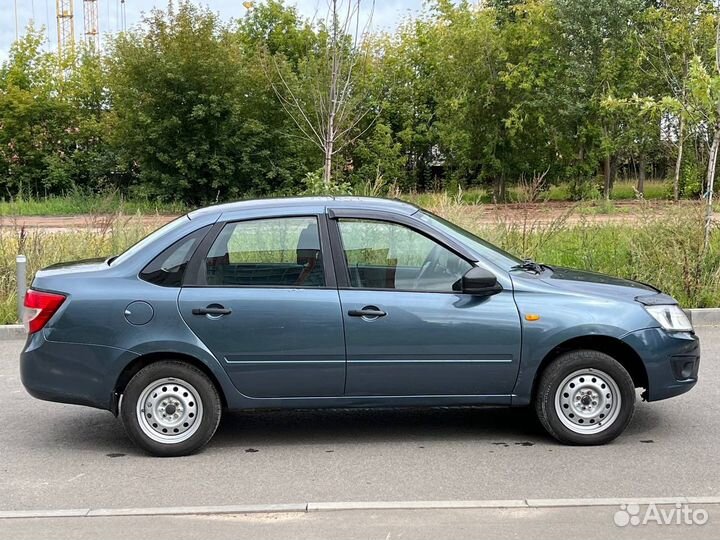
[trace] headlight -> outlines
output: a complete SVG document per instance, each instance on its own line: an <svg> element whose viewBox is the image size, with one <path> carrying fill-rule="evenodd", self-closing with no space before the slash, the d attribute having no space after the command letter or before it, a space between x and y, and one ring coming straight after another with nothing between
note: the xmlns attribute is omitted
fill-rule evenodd
<svg viewBox="0 0 720 540"><path fill-rule="evenodd" d="M693 331L692 325L685 313L678 305L652 305L644 307L648 312L666 331Z"/></svg>

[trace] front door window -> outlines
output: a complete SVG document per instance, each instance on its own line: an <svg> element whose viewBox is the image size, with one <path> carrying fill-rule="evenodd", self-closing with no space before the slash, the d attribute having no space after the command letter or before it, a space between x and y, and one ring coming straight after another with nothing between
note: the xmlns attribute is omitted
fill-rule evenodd
<svg viewBox="0 0 720 540"><path fill-rule="evenodd" d="M351 219L340 219L339 226L345 259L347 264L351 287L369 289L390 289L411 291L448 292L458 291L462 276L472 267L470 263L428 237L414 230L399 224L373 220Z"/></svg>

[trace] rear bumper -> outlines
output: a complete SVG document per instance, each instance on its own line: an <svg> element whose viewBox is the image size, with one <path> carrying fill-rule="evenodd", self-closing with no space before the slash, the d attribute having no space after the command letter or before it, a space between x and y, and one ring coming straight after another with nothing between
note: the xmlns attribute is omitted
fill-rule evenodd
<svg viewBox="0 0 720 540"><path fill-rule="evenodd" d="M22 383L30 395L41 400L82 405L103 409L111 410L113 405L113 392L116 379L108 367L122 365L127 362L128 356L136 356L128 351L105 346L47 341L42 331L30 336L20 357L20 374Z"/></svg>
<svg viewBox="0 0 720 540"><path fill-rule="evenodd" d="M647 373L648 385L646 397L647 401L656 401L676 396L685 393L694 387L698 380L698 374L700 359L700 346L698 337L694 333L686 332L669 333L660 328L650 328L630 333L622 340L635 350L642 359Z"/></svg>

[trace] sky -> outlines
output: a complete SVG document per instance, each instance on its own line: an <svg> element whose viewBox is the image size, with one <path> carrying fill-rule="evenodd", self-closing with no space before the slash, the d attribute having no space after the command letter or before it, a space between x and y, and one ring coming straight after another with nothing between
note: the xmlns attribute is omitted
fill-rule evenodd
<svg viewBox="0 0 720 540"><path fill-rule="evenodd" d="M21 36L29 22L33 20L37 28L45 26L47 30L49 48L56 49L57 33L55 10L56 0L0 0L0 62L7 59L8 52L16 34L15 14L17 11L17 22L18 30ZM422 0L375 0L373 19L373 29L392 29L401 19L418 12L422 5ZM121 0L98 0L99 23L101 36L106 32L115 33L121 29ZM125 16L127 27L132 27L140 21L143 13L155 7L166 8L169 0L125 0ZM218 13L225 20L243 16L246 11L242 0L193 0L194 3L205 6ZM302 15L312 19L316 14L322 18L327 12L327 0L285 0L286 4L295 5ZM83 39L83 0L74 0L75 40ZM373 0L364 0L360 2L364 10L368 9Z"/></svg>

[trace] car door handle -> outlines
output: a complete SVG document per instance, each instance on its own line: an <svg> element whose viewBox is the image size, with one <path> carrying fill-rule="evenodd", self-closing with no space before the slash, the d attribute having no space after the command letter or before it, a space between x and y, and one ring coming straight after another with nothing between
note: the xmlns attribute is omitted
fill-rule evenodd
<svg viewBox="0 0 720 540"><path fill-rule="evenodd" d="M215 316L228 315L232 313L232 309L221 307L207 307L203 308L192 308L192 315L210 315Z"/></svg>
<svg viewBox="0 0 720 540"><path fill-rule="evenodd" d="M358 310L349 310L347 315L354 317L366 317L371 318L382 317L386 315L386 312L378 308L374 307L365 307Z"/></svg>

